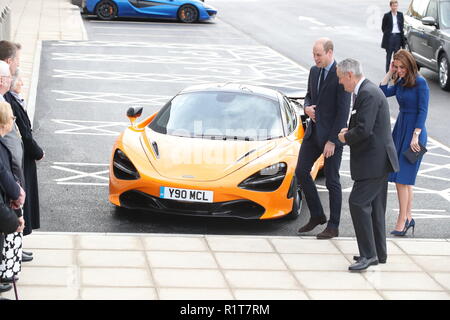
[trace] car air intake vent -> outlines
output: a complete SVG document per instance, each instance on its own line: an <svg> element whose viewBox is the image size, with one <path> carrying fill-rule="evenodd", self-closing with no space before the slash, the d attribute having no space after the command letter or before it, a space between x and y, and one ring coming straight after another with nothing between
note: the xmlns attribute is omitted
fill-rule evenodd
<svg viewBox="0 0 450 320"><path fill-rule="evenodd" d="M159 151L157 143L154 141L153 143L152 141L152 146L153 150L155 153L158 159L159 157Z"/></svg>

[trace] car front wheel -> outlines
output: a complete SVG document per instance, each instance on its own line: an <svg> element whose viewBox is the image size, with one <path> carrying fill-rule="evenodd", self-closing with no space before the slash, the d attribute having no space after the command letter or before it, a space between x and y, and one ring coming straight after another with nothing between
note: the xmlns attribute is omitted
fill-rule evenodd
<svg viewBox="0 0 450 320"><path fill-rule="evenodd" d="M302 206L302 193L300 189L298 189L294 198L292 210L289 214L288 213L285 217L286 220L293 220L297 219L300 215L301 210Z"/></svg>
<svg viewBox="0 0 450 320"><path fill-rule="evenodd" d="M439 82L440 86L443 90L450 91L450 82L449 71L450 67L448 58L446 54L442 54L439 60Z"/></svg>

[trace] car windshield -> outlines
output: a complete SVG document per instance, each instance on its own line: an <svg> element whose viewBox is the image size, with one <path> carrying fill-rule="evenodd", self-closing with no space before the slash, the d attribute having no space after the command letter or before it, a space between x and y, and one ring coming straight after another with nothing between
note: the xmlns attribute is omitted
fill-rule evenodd
<svg viewBox="0 0 450 320"><path fill-rule="evenodd" d="M197 138L225 140L266 140L284 136L279 104L278 100L248 93L224 92L196 92L177 95L163 108L149 125L151 129L157 132L170 135Z"/></svg>
<svg viewBox="0 0 450 320"><path fill-rule="evenodd" d="M450 1L446 1L448 2L441 2L440 6L441 18L441 27L444 28L450 28Z"/></svg>

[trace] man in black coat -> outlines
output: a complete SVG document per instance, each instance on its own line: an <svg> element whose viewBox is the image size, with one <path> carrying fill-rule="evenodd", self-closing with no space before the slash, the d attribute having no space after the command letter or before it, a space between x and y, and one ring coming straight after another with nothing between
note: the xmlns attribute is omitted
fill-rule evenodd
<svg viewBox="0 0 450 320"><path fill-rule="evenodd" d="M378 86L363 77L361 64L353 59L346 59L338 64L337 71L340 83L344 85L346 92L353 92L354 102L348 128L343 128L339 134L339 141L350 145L350 166L351 174L354 184L349 199L350 211L358 244L360 255L353 258L358 261L349 267L349 271L362 271L373 265L386 262L387 256L385 222L388 183L387 179L388 173L399 170L398 159L391 132L389 105L385 96Z"/></svg>
<svg viewBox="0 0 450 320"><path fill-rule="evenodd" d="M314 162L323 154L325 159L324 170L326 181L326 186L329 191L330 213L330 218L325 230L317 235L317 239L328 239L338 236L338 230L340 219L342 199L342 193L339 172L342 156L343 147L337 136L341 128L346 126L350 105L350 96L339 83L336 73L336 63L334 59L334 49L333 42L325 37L315 42L313 49L314 60L316 65L311 68L309 77L307 94L305 98L305 112L310 118L301 147L296 172L296 178L304 193L311 216L309 222L299 229L300 233L312 231L317 225L326 223L327 221L315 184L310 174Z"/></svg>
<svg viewBox="0 0 450 320"><path fill-rule="evenodd" d="M401 48L405 48L404 27L404 17L402 12L397 11L398 7L398 1L390 1L390 5L391 11L387 12L383 17L382 24L382 29L383 35L381 47L386 50L386 72L389 71L392 55Z"/></svg>

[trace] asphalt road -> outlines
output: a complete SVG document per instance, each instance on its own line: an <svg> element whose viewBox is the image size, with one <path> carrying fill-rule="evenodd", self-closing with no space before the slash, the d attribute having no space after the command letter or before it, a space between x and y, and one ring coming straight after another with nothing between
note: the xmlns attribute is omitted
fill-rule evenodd
<svg viewBox="0 0 450 320"><path fill-rule="evenodd" d="M114 140L129 122L124 113L130 105L143 105L145 117L157 110L172 96L186 86L197 83L237 81L304 89L312 60L311 47L316 37L327 36L335 40L337 60L350 56L363 61L366 76L377 82L383 77L384 53L379 47L380 35L378 21L385 8L379 7L376 1L338 1L319 7L312 1L279 0L275 8L272 1L260 0L209 0L219 11L219 18L215 22L189 25L162 21L122 20L111 22L102 22L88 17L84 19L89 41L83 42L59 41L43 41L38 93L36 105L35 135L46 151L46 157L39 165L42 231L131 232L179 233L187 234L296 235L296 230L310 218L307 207L303 205L301 217L294 221L252 221L175 216L136 211L118 213L108 201L108 164ZM428 129L430 138L429 149L417 181L414 215L417 221L416 237L431 238L450 238L450 147L450 142L443 119L449 119L449 111L444 102L450 94L440 90L431 72L423 72L430 84L431 96ZM340 236L354 236L347 202L352 183L349 177L348 149L345 149L341 171L344 198L340 232ZM398 207L394 187L390 185L387 218L388 231L394 226ZM322 178L316 181L326 210L328 195ZM391 100L392 117L396 116L396 102ZM313 236L323 228L308 234Z"/></svg>

